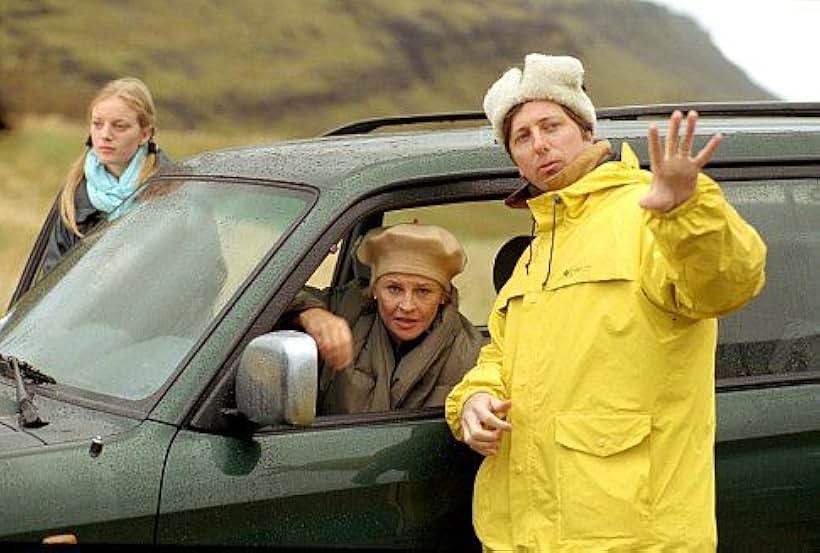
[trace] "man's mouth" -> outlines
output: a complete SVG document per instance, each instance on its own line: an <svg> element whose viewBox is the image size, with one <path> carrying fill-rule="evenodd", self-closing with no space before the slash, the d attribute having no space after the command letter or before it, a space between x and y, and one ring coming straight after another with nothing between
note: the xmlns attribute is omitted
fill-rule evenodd
<svg viewBox="0 0 820 553"><path fill-rule="evenodd" d="M538 166L538 173L544 173L550 175L557 173L560 169L560 161L556 160L552 160L544 163Z"/></svg>

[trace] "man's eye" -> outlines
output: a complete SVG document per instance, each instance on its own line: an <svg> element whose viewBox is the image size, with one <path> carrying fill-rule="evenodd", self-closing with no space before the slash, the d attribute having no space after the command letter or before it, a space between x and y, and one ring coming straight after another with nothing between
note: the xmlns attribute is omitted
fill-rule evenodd
<svg viewBox="0 0 820 553"><path fill-rule="evenodd" d="M401 292L401 288L399 286L391 285L387 287L388 292L392 294L397 294Z"/></svg>

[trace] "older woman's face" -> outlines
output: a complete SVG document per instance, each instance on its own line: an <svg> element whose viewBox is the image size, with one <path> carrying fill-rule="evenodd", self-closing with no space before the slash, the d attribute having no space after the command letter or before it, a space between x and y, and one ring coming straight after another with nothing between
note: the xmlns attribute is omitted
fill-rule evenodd
<svg viewBox="0 0 820 553"><path fill-rule="evenodd" d="M97 103L92 109L90 125L90 134L94 151L100 161L111 174L118 177L122 174L139 146L147 142L150 137L151 130L141 128L138 121L138 114L118 96L111 96Z"/></svg>
<svg viewBox="0 0 820 553"><path fill-rule="evenodd" d="M373 290L377 302L379 315L393 340L400 343L415 339L431 326L440 305L445 302L445 292L439 283L427 277L403 273L389 273L380 277L374 285Z"/></svg>

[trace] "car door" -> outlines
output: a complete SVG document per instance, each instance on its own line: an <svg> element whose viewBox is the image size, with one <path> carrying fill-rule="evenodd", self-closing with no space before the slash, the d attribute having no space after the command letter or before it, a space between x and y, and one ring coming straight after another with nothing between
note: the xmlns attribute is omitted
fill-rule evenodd
<svg viewBox="0 0 820 553"><path fill-rule="evenodd" d="M718 538L720 551L804 551L820 544L820 516L816 507L820 491L820 410L820 372L818 331L820 327L820 290L817 276L820 265L820 186L816 170L801 169L802 177L784 177L782 168L746 168L719 180L728 200L757 229L767 244L767 283L760 295L742 310L720 321L718 354L716 360L718 429L716 451Z"/></svg>
<svg viewBox="0 0 820 553"><path fill-rule="evenodd" d="M443 408L349 415L323 416L307 427L278 426L251 429L224 417L230 394L230 366L174 439L166 464L159 515L157 543L181 545L251 545L360 548L377 547L458 550L478 548L470 523L473 476L480 459L462 444L456 444L443 420ZM496 246L512 234L529 231L529 217L524 213L513 219L492 215L513 225L496 224L495 237L474 222L479 218L460 217L447 207L435 208L435 202L451 201L466 214L490 204L503 213L500 198L517 184L515 179L489 179L416 188L370 198L349 210L310 248L311 252L342 252L329 262L306 255L303 265L291 272L296 286L283 285L292 295L305 283L305 274L333 275L337 283L354 277L356 269L351 262L351 244L371 226L411 219L445 225L463 241L472 243L467 253L477 270L466 277L476 282L456 284L483 297L492 298L491 260ZM470 308L470 315L479 326L485 324L489 303L484 298ZM469 250L479 246L485 250L481 255ZM259 321L252 326L259 332L265 325Z"/></svg>
<svg viewBox="0 0 820 553"><path fill-rule="evenodd" d="M161 505L158 542L162 544L191 545L246 545L365 548L372 547L432 547L436 539L453 544L447 534L469 532L471 475L469 454L451 440L439 413L370 415L316 423L309 428L263 428L248 436L217 435L184 430L176 437L168 458ZM424 502L423 508L414 508L414 502ZM446 529L440 522L450 520Z"/></svg>

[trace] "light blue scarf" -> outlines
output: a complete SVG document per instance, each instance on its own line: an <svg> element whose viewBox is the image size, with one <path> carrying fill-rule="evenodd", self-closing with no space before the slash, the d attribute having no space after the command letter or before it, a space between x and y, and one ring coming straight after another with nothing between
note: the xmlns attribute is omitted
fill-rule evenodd
<svg viewBox="0 0 820 553"><path fill-rule="evenodd" d="M102 212L109 213L113 211L135 191L137 184L137 179L147 154L147 145L143 144L136 150L124 172L118 178L109 173L96 155L93 149L89 149L85 159L84 170L88 195L93 206Z"/></svg>

